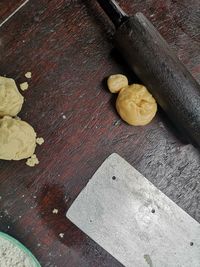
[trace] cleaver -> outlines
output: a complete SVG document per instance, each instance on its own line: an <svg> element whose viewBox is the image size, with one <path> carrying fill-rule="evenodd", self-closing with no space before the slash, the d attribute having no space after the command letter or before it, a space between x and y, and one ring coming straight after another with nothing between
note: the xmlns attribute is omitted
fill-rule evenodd
<svg viewBox="0 0 200 267"><path fill-rule="evenodd" d="M133 167L117 154L114 153L106 159L73 203L66 214L67 218L86 234L126 267L200 267L200 224L191 217L160 191Z"/></svg>

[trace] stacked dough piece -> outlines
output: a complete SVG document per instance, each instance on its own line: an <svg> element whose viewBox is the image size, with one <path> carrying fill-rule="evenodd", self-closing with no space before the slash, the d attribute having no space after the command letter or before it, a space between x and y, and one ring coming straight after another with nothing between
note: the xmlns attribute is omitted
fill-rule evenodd
<svg viewBox="0 0 200 267"><path fill-rule="evenodd" d="M16 117L21 110L24 100L23 96L19 92L15 82L13 79L2 77L0 75L0 159L7 160L19 160L28 158L33 157L35 151L36 145L36 134L32 126L26 122L21 120ZM37 164L39 160L36 160L33 165ZM30 158L29 160L26 162L30 162Z"/></svg>
<svg viewBox="0 0 200 267"><path fill-rule="evenodd" d="M141 126L146 125L151 122L156 114L157 110L157 104L155 100L151 94L150 94L145 86L137 84L128 85L128 80L126 76L119 74L111 75L108 80L108 87L111 93L119 93L116 103L116 108L121 118L129 124L135 126Z"/></svg>

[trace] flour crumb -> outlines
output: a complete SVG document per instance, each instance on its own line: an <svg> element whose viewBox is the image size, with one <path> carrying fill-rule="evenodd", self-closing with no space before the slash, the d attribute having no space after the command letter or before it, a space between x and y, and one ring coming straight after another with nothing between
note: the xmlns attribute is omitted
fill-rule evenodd
<svg viewBox="0 0 200 267"><path fill-rule="evenodd" d="M32 73L31 72L27 72L25 75L26 78L31 79L32 75Z"/></svg>
<svg viewBox="0 0 200 267"><path fill-rule="evenodd" d="M37 198L34 194L33 198L36 199Z"/></svg>
<svg viewBox="0 0 200 267"><path fill-rule="evenodd" d="M27 90L29 86L27 82L22 83L20 85L20 89L23 91Z"/></svg>
<svg viewBox="0 0 200 267"><path fill-rule="evenodd" d="M44 139L42 137L38 137L37 139L36 137L36 142L38 145L42 145L44 143Z"/></svg>
<svg viewBox="0 0 200 267"><path fill-rule="evenodd" d="M8 224L7 228L10 229L10 226Z"/></svg>
<svg viewBox="0 0 200 267"><path fill-rule="evenodd" d="M27 159L26 164L27 165L30 167L34 167L35 165L39 164L39 161L36 155L34 154L30 157L32 158Z"/></svg>
<svg viewBox="0 0 200 267"><path fill-rule="evenodd" d="M54 208L52 212L54 214L58 214L58 209L56 209Z"/></svg>
<svg viewBox="0 0 200 267"><path fill-rule="evenodd" d="M42 245L39 243L36 245L39 247Z"/></svg>
<svg viewBox="0 0 200 267"><path fill-rule="evenodd" d="M65 119L66 119L66 115L62 115L62 118Z"/></svg>
<svg viewBox="0 0 200 267"><path fill-rule="evenodd" d="M22 195L22 198L24 198L24 195Z"/></svg>
<svg viewBox="0 0 200 267"><path fill-rule="evenodd" d="M61 239L62 238L64 237L64 233L60 233L59 235Z"/></svg>

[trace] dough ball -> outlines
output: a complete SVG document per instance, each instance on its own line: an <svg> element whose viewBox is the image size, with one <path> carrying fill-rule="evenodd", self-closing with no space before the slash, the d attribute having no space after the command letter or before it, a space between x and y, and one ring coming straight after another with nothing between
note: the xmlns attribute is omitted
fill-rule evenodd
<svg viewBox="0 0 200 267"><path fill-rule="evenodd" d="M134 84L122 89L119 94L116 103L116 108L118 112L122 119L128 123L128 124L136 126L140 126L148 124L154 117L157 111L157 105L155 100L153 97L143 85L135 84Z"/></svg>
<svg viewBox="0 0 200 267"><path fill-rule="evenodd" d="M107 83L109 89L111 93L117 93L123 88L127 86L128 86L128 81L127 77L121 74L115 74L117 75L112 75L108 78Z"/></svg>
<svg viewBox="0 0 200 267"><path fill-rule="evenodd" d="M24 100L23 96L20 94L18 90L15 82L13 79L2 77L0 75L0 117L2 117L6 115L12 116L16 116L20 111L22 107Z"/></svg>
<svg viewBox="0 0 200 267"><path fill-rule="evenodd" d="M17 120L8 116L3 117L5 118L0 119L0 159L7 160L19 160L31 157L34 153L36 146L36 134L33 128L29 124L24 121L20 120Z"/></svg>

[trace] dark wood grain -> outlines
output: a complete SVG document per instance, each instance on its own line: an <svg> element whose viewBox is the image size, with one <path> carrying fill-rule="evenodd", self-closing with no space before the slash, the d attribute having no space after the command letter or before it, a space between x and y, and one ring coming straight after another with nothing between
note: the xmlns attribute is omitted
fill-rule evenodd
<svg viewBox="0 0 200 267"><path fill-rule="evenodd" d="M33 125L39 135L45 138L45 144L36 150L40 164L32 169L25 165L25 161L17 162L0 161L0 192L1 200L0 229L16 237L32 250L43 266L64 267L113 267L121 266L106 252L81 232L65 218L65 213L76 197L106 157L115 151L127 160L160 189L200 223L200 154L193 146L182 144L164 114L160 112L151 124L145 127L131 127L122 122L116 113L113 104L115 100L109 93L105 85L104 78L114 73L126 73L131 81L135 81L135 77L112 49L111 36L113 29L108 19L94 1L37 0L31 1L0 29L1 42L0 51L1 58L0 73L15 78L18 83L24 81L24 72L33 71L29 90L23 94L26 100L20 117ZM199 1L194 1L190 8L190 17L188 17L186 1L182 1L183 5L171 0L141 1L143 0L127 1L118 1L128 13L142 11L151 19L178 55L181 60L200 83L200 63L198 22L197 13ZM58 214L51 213L55 207L59 210ZM59 238L59 233L64 233L64 238ZM178 19L181 13L185 18Z"/></svg>
<svg viewBox="0 0 200 267"><path fill-rule="evenodd" d="M26 1L24 0L12 0L6 1L8 0L4 0L0 1L0 24L9 16L22 4Z"/></svg>

